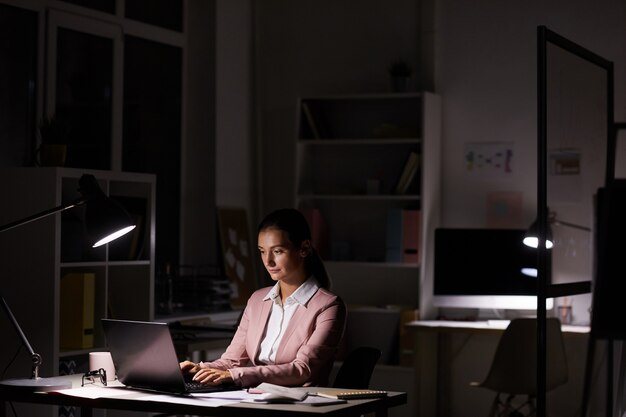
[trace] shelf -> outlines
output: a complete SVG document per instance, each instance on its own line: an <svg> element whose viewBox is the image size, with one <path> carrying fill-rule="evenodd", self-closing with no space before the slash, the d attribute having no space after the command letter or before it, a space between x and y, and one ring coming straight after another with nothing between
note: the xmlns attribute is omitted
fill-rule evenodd
<svg viewBox="0 0 626 417"><path fill-rule="evenodd" d="M357 194L359 195L351 194L302 194L298 195L298 200L351 200L390 201L410 201L415 202L419 200L420 196L416 194L412 195L379 194Z"/></svg>
<svg viewBox="0 0 626 417"><path fill-rule="evenodd" d="M344 145L357 146L377 146L400 145L417 145L421 143L421 139L417 138L334 138L332 139L300 139L299 144L307 146L340 146Z"/></svg>
<svg viewBox="0 0 626 417"><path fill-rule="evenodd" d="M235 309L231 310L218 312L191 311L185 312L177 312L170 314L157 315L154 320L169 323L188 321L192 321L201 323L205 321L208 325L212 324L231 323L235 323L241 314L242 310L240 309Z"/></svg>
<svg viewBox="0 0 626 417"><path fill-rule="evenodd" d="M95 346L92 348L87 349L67 350L60 350L59 354L59 358L65 358L79 356L86 356L92 351L105 350L106 348L104 345L102 346Z"/></svg>
<svg viewBox="0 0 626 417"><path fill-rule="evenodd" d="M61 268L81 268L109 266L151 266L151 260L138 260L136 261L112 261L104 262L106 261L84 262L61 262L60 265Z"/></svg>
<svg viewBox="0 0 626 417"><path fill-rule="evenodd" d="M60 264L60 268L89 268L94 267L92 268L102 267L107 265L107 262L103 261L95 261L93 262L85 261L83 262L61 262Z"/></svg>
<svg viewBox="0 0 626 417"><path fill-rule="evenodd" d="M381 305L393 304L398 301L417 307L425 248L419 248L421 244L428 245L434 232L434 220L439 206L440 100L435 94L418 92L403 94L375 94L305 97L298 100L296 128L296 185L294 195L295 205L308 216L313 235L313 242L334 279L336 291L345 301ZM396 262L405 259L411 263Z"/></svg>
<svg viewBox="0 0 626 417"><path fill-rule="evenodd" d="M567 296L572 295L591 293L591 281L583 281L579 282L576 282L547 285L546 290L546 296L549 298L554 298Z"/></svg>
<svg viewBox="0 0 626 417"><path fill-rule="evenodd" d="M348 261L335 261L329 260L325 261L325 265L332 268L341 267L349 267L372 268L382 268L399 269L403 269L414 270L419 268L419 264L415 263L391 262L370 262Z"/></svg>

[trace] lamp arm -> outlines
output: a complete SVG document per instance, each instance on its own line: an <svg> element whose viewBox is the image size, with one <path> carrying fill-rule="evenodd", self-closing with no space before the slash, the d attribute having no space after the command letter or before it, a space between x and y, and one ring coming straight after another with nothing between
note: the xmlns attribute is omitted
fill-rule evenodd
<svg viewBox="0 0 626 417"><path fill-rule="evenodd" d="M0 227L0 233L11 229L31 222L56 213L84 204L89 200L85 197L79 197L79 198L69 203L52 208L30 216L7 224Z"/></svg>
<svg viewBox="0 0 626 417"><path fill-rule="evenodd" d="M27 217L7 224L0 227L0 233L45 217L84 204L88 201L88 198L82 196L73 201L35 214ZM39 368L42 363L42 356L34 351L27 338L19 325L10 308L3 297L0 296L1 303L14 328L20 337L24 345L28 350L31 356L32 368L32 379L39 379Z"/></svg>
<svg viewBox="0 0 626 417"><path fill-rule="evenodd" d="M28 350L31 356L32 366L32 378L35 379L39 378L39 368L42 362L41 355L35 352L34 351L26 336L19 325L10 308L4 298L0 295L0 300L2 305L14 328L20 337L24 345Z"/></svg>
<svg viewBox="0 0 626 417"><path fill-rule="evenodd" d="M561 225L573 228L580 230L591 232L591 228L584 226L558 220L554 220L554 224L557 225Z"/></svg>
<svg viewBox="0 0 626 417"><path fill-rule="evenodd" d="M37 220L59 212L79 206L91 201L96 200L103 194L96 181L94 176L89 174L84 174L79 181L79 191L82 196L70 202L38 213L16 221L0 226L0 233L14 228ZM19 325L12 312L2 295L0 295L0 303L5 311L17 333L20 337L24 345L28 350L31 356L32 366L32 379L42 380L39 377L39 368L42 362L41 354L35 353L26 336Z"/></svg>

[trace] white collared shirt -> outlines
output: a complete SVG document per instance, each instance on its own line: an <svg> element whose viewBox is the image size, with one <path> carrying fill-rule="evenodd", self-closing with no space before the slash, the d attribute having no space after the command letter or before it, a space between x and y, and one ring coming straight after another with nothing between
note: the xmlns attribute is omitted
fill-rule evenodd
<svg viewBox="0 0 626 417"><path fill-rule="evenodd" d="M259 361L266 364L274 364L279 345L293 315L299 306L305 308L307 303L319 288L318 284L314 277L310 277L302 284L285 301L284 306L281 300L279 282L275 284L263 300L273 300L272 308L266 329L266 333L260 345Z"/></svg>

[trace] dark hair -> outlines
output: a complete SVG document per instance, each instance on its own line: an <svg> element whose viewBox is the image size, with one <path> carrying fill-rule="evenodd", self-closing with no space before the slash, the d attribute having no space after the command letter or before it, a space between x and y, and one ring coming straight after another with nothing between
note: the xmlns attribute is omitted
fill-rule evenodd
<svg viewBox="0 0 626 417"><path fill-rule="evenodd" d="M274 228L286 232L289 240L295 247L300 248L303 241L312 239L309 225L303 214L298 210L291 208L282 208L274 211L265 216L258 226L258 233L267 229ZM305 259L305 267L307 274L314 275L320 287L330 289L331 284L330 279L322 260L315 248L311 245L311 251Z"/></svg>

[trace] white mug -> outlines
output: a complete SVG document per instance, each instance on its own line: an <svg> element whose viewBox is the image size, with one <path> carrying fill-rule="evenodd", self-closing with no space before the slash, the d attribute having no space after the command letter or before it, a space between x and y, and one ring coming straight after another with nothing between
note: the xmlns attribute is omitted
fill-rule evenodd
<svg viewBox="0 0 626 417"><path fill-rule="evenodd" d="M89 371L97 370L101 368L106 371L107 381L113 381L116 377L116 373L111 354L103 351L104 352L89 352Z"/></svg>

